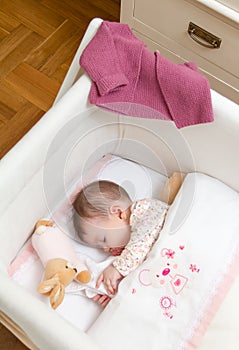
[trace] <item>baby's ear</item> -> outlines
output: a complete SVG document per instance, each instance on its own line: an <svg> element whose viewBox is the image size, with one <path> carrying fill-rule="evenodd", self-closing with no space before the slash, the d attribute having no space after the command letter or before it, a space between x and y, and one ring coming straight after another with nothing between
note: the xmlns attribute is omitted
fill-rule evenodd
<svg viewBox="0 0 239 350"><path fill-rule="evenodd" d="M110 214L111 214L120 218L121 218L122 210L122 208L118 205L112 205L110 208Z"/></svg>

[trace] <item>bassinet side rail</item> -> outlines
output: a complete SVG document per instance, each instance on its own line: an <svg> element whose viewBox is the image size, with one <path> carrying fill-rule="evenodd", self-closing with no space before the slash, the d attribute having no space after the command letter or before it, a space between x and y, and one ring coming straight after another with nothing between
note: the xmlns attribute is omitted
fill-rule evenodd
<svg viewBox="0 0 239 350"><path fill-rule="evenodd" d="M79 60L82 53L85 48L93 37L97 31L103 20L99 18L94 18L90 23L86 31L78 49L73 59L69 69L60 88L56 98L54 102L54 104L58 102L60 99L68 90L75 82L79 77L80 75L80 65Z"/></svg>

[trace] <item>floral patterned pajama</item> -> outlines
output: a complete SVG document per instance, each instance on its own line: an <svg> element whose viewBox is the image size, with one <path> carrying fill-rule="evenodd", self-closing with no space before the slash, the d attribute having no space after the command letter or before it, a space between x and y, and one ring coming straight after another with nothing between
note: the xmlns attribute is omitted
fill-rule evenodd
<svg viewBox="0 0 239 350"><path fill-rule="evenodd" d="M160 232L162 229L169 206L167 204L156 199L143 199L133 203L131 207L130 225L131 227L131 236L130 240L121 254L113 261L113 265L123 276L127 276L132 271L138 267L145 259L158 237Z"/></svg>

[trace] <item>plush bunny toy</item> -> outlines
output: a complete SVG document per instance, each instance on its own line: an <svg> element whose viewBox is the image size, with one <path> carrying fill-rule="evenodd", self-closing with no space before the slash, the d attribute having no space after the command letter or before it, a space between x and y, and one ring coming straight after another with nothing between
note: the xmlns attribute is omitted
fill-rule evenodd
<svg viewBox="0 0 239 350"><path fill-rule="evenodd" d="M38 290L40 293L50 297L50 303L53 309L55 309L63 302L65 291L65 287L71 283L75 279L82 283L87 283L91 280L91 276L85 265L77 257L69 239L52 221L44 220L39 220L36 225L32 238L32 244L40 258L45 268L44 281L38 286Z"/></svg>

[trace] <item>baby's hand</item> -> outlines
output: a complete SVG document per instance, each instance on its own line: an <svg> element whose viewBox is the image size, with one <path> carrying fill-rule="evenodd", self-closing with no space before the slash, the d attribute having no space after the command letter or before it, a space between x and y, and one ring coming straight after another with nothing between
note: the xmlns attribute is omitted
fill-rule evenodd
<svg viewBox="0 0 239 350"><path fill-rule="evenodd" d="M117 291L118 281L122 279L123 277L113 265L110 265L105 269L99 277L96 283L96 288L99 288L101 283L103 282L104 285L106 290L109 295L114 295Z"/></svg>
<svg viewBox="0 0 239 350"><path fill-rule="evenodd" d="M101 306L104 308L106 307L111 300L111 299L108 295L104 295L98 294L92 298L92 299L96 302Z"/></svg>

